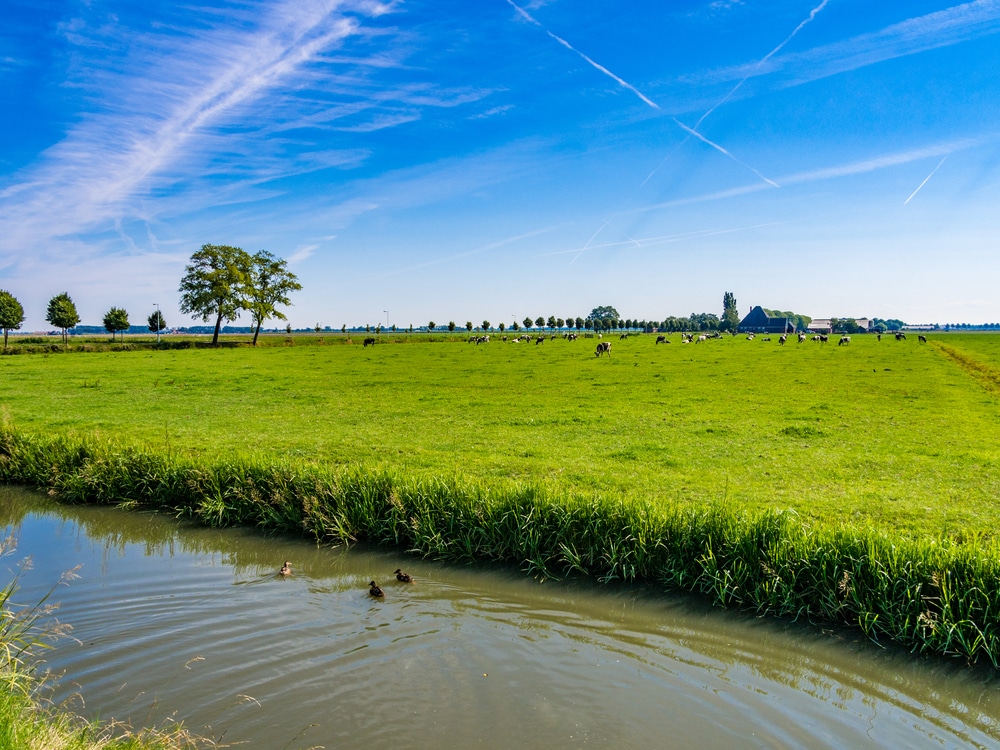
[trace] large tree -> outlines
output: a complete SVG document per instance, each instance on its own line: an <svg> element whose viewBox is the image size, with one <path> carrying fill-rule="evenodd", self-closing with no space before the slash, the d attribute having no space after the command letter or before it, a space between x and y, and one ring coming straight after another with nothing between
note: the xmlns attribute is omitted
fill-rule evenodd
<svg viewBox="0 0 1000 750"><path fill-rule="evenodd" d="M130 327L127 311L121 308L113 307L104 315L103 322L104 326L112 335L113 340L116 333L123 332Z"/></svg>
<svg viewBox="0 0 1000 750"><path fill-rule="evenodd" d="M250 281L252 260L249 255L240 248L223 245L206 244L193 254L180 284L181 300L180 311L207 322L215 316L215 326L212 344L217 344L223 319L229 322L234 321L239 315L240 310L246 308L247 291Z"/></svg>
<svg viewBox="0 0 1000 750"><path fill-rule="evenodd" d="M21 304L12 294L5 290L0 290L0 326L3 330L4 340L4 347L6 350L8 339L8 334L10 330L18 330L25 319L23 307Z"/></svg>
<svg viewBox="0 0 1000 750"><path fill-rule="evenodd" d="M68 293L64 292L52 298L48 303L46 315L46 321L61 330L64 344L68 343L68 329L75 327L81 321L75 305Z"/></svg>
<svg viewBox="0 0 1000 750"><path fill-rule="evenodd" d="M256 346L258 338L263 322L270 318L288 319L283 313L275 308L277 304L290 305L289 294L302 288L294 274L287 270L287 261L263 250L250 257L250 271L245 304L252 316L254 328L253 345Z"/></svg>

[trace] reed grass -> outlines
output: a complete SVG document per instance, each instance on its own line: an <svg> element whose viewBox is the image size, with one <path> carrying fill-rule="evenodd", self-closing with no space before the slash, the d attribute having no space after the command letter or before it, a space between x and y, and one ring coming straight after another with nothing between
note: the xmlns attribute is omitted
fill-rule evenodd
<svg viewBox="0 0 1000 750"><path fill-rule="evenodd" d="M945 655L1000 666L1000 550L991 538L945 536L915 539L875 527L808 523L793 512L770 509L749 510L726 501L704 505L651 504L619 497L555 492L549 488L514 482L489 484L471 479L444 479L405 474L386 467L327 468L310 463L246 456L206 463L116 441L63 436L39 438L3 423L0 427L0 482L38 486L65 501L154 507L213 526L245 525L299 533L321 542L343 543L358 540L395 545L430 558L460 561L509 561L538 576L588 575L603 581L646 581L707 596L715 604L771 615L854 627L875 641L902 645L916 653Z"/></svg>

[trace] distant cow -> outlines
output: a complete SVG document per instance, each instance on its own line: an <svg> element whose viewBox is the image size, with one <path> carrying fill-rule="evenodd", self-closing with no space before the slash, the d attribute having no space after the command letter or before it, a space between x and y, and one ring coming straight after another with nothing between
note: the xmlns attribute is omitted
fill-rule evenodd
<svg viewBox="0 0 1000 750"><path fill-rule="evenodd" d="M851 337L846 335L840 337L838 342L838 346L849 345L851 341Z"/></svg>
<svg viewBox="0 0 1000 750"><path fill-rule="evenodd" d="M595 353L596 356L599 357L604 354L607 353L610 359L611 342L602 342L597 345Z"/></svg>
<svg viewBox="0 0 1000 750"><path fill-rule="evenodd" d="M670 343L668 339L667 339L665 335L658 335L655 344L659 344L663 343L665 344Z"/></svg>
<svg viewBox="0 0 1000 750"><path fill-rule="evenodd" d="M925 343L927 343L927 339L926 336L922 335L918 335L918 342Z"/></svg>
<svg viewBox="0 0 1000 750"><path fill-rule="evenodd" d="M543 335L539 335L535 340L535 344L537 345L544 342L545 339Z"/></svg>
<svg viewBox="0 0 1000 750"><path fill-rule="evenodd" d="M806 342L807 338L806 334L802 333L798 333L798 342L801 343Z"/></svg>
<svg viewBox="0 0 1000 750"><path fill-rule="evenodd" d="M629 332L628 334L627 332L620 335L620 340L624 340L628 338L629 336Z"/></svg>
<svg viewBox="0 0 1000 750"><path fill-rule="evenodd" d="M786 342L787 338L787 334L784 334L779 337L779 344L783 346Z"/></svg>
<svg viewBox="0 0 1000 750"><path fill-rule="evenodd" d="M373 337L366 337L363 341L363 346L366 347L370 345L375 345L377 340Z"/></svg>
<svg viewBox="0 0 1000 750"><path fill-rule="evenodd" d="M905 340L906 338L905 334L900 331L898 331L894 334L897 341Z"/></svg>

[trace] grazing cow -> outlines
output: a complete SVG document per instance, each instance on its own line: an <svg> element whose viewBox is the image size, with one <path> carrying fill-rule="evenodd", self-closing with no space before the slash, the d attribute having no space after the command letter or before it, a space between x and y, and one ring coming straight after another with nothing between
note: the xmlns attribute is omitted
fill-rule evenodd
<svg viewBox="0 0 1000 750"><path fill-rule="evenodd" d="M754 340L755 336L753 333L749 333L746 337L746 340L750 341Z"/></svg>
<svg viewBox="0 0 1000 750"><path fill-rule="evenodd" d="M655 344L659 344L663 343L665 344L670 343L668 339L667 339L665 335L658 335Z"/></svg>
<svg viewBox="0 0 1000 750"><path fill-rule="evenodd" d="M770 342L771 340L770 336L765 336L761 338L762 342Z"/></svg>
<svg viewBox="0 0 1000 750"><path fill-rule="evenodd" d="M490 340L489 335L483 335L485 336L480 336L476 338L476 344L489 343Z"/></svg>
<svg viewBox="0 0 1000 750"><path fill-rule="evenodd" d="M880 343L881 339L881 333L878 333L877 335L877 339Z"/></svg>
<svg viewBox="0 0 1000 750"><path fill-rule="evenodd" d="M620 335L620 340L624 340L628 338L629 336L629 332L628 334L627 332Z"/></svg>
<svg viewBox="0 0 1000 750"><path fill-rule="evenodd" d="M607 353L610 359L611 342L602 342L597 345L595 354L599 358L602 354Z"/></svg>
<svg viewBox="0 0 1000 750"><path fill-rule="evenodd" d="M807 337L806 334L800 333L798 335L798 343L802 343L806 341Z"/></svg>
<svg viewBox="0 0 1000 750"><path fill-rule="evenodd" d="M543 343L545 339L543 335L539 335L535 340L535 344L537 345Z"/></svg>
<svg viewBox="0 0 1000 750"><path fill-rule="evenodd" d="M905 340L906 338L905 334L900 331L895 332L895 337L897 341Z"/></svg>
<svg viewBox="0 0 1000 750"><path fill-rule="evenodd" d="M825 334L821 334L819 337L821 343L827 343L829 340L829 336Z"/></svg>
<svg viewBox="0 0 1000 750"><path fill-rule="evenodd" d="M846 335L842 335L838 342L838 346L849 345L851 341L851 337Z"/></svg>
<svg viewBox="0 0 1000 750"><path fill-rule="evenodd" d="M786 342L787 338L787 334L782 334L779 338L779 344L783 346Z"/></svg>
<svg viewBox="0 0 1000 750"><path fill-rule="evenodd" d="M696 343L704 341L707 341L708 338L707 335L701 334L703 335L699 335L696 341Z"/></svg>
<svg viewBox="0 0 1000 750"><path fill-rule="evenodd" d="M922 335L918 335L918 342L923 343L927 343L927 339L926 336Z"/></svg>
<svg viewBox="0 0 1000 750"><path fill-rule="evenodd" d="M363 346L366 347L370 345L374 346L376 343L376 339L373 337L366 337L363 341Z"/></svg>

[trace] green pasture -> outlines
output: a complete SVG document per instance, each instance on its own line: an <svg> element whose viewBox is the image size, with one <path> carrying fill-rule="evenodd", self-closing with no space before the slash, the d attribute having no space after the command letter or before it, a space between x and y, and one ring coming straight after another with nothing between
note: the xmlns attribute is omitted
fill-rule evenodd
<svg viewBox="0 0 1000 750"><path fill-rule="evenodd" d="M1000 387L1000 335L932 333L924 345L913 334L905 341L854 335L849 346L829 344L747 340L742 336L683 345L675 334L668 345L655 345L655 336L612 337L612 357L594 357L596 339L548 340L542 344L493 341L486 345L414 336L364 349L359 335L349 346L340 336L277 338L259 348L144 350L0 357L0 408L13 427L32 434L111 438L179 457L218 461L237 456L278 457L305 465L387 468L416 477L470 480L482 486L537 485L559 493L627 497L665 505L720 503L743 509L792 509L806 522L873 525L916 537L992 535L1000 522Z"/></svg>

